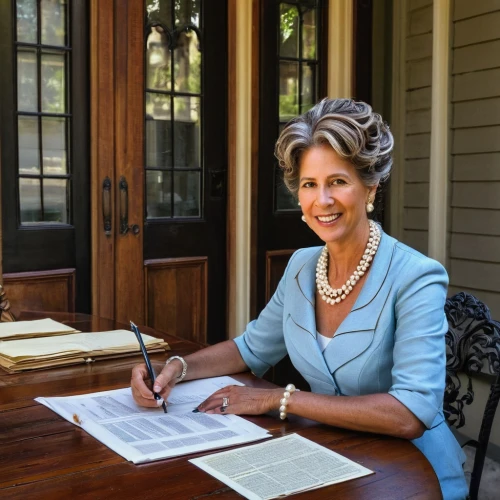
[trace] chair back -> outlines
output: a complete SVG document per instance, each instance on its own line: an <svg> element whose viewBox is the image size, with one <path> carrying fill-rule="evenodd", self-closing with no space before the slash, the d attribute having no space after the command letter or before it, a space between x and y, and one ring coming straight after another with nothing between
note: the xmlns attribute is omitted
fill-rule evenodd
<svg viewBox="0 0 500 500"><path fill-rule="evenodd" d="M473 500L477 499L478 492L488 444L495 413L500 399L500 323L492 319L488 307L471 294L461 292L447 299L445 305L445 312L449 327L446 336L446 383L443 406L445 417L449 425L458 429L465 424L465 418L463 412L464 405L470 405L474 399L474 394L471 374L485 373L492 377L489 396L484 410L478 439L469 441L463 445L472 445L476 450L468 497ZM461 382L458 376L460 372L467 377L467 390L461 390Z"/></svg>

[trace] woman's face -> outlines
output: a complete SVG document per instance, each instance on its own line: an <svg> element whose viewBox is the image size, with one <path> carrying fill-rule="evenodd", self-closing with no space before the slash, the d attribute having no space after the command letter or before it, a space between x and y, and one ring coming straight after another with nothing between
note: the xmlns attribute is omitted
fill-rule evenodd
<svg viewBox="0 0 500 500"><path fill-rule="evenodd" d="M349 242L358 237L365 236L367 219L366 208L366 203L374 198L377 186L366 187L361 180L354 167L350 162L339 157L335 151L328 145L312 146L303 153L300 164L298 198L307 223L314 232L326 243L334 242L339 243Z"/></svg>

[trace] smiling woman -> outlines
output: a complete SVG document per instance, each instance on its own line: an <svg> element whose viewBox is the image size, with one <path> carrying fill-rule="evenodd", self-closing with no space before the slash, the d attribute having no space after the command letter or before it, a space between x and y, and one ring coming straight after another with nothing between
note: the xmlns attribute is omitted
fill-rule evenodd
<svg viewBox="0 0 500 500"><path fill-rule="evenodd" d="M251 322L242 336L199 351L186 357L188 379L225 375L248 369L260 376L288 354L295 367L310 385L311 392L230 386L220 389L198 407L198 411L210 413L257 414L279 409L282 414L294 414L333 426L409 439L422 451L434 468L445 500L465 498L467 490L462 467L465 457L445 422L442 407L445 382L445 333L447 329L444 307L448 278L442 265L389 237L368 215L373 209L373 199L379 183L388 177L392 163L393 138L386 124L367 104L345 99L322 101L306 113L290 122L281 133L276 150L289 190L298 198L307 224L325 243L324 247L305 248L293 253L276 292L256 321ZM145 382L147 372L144 366L137 366L132 373L132 391L137 402L148 407L157 404ZM178 360L165 366L156 380L154 390L166 398L183 368L183 363Z"/></svg>

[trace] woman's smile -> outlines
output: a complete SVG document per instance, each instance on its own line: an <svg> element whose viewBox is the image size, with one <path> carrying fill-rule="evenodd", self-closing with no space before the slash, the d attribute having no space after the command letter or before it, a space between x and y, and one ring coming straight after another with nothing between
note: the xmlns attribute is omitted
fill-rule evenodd
<svg viewBox="0 0 500 500"><path fill-rule="evenodd" d="M326 225L331 225L343 214L339 213L328 215L316 216L316 217L321 224Z"/></svg>

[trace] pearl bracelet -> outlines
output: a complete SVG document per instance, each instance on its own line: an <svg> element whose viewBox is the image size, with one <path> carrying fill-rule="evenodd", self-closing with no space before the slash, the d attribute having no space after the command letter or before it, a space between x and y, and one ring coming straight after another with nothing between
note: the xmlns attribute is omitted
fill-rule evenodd
<svg viewBox="0 0 500 500"><path fill-rule="evenodd" d="M167 365L171 362L176 359L180 361L182 364L182 370L181 374L177 377L177 382L181 382L185 377L187 372L187 364L185 360L182 357L178 356L173 356L168 359L167 358L166 365Z"/></svg>
<svg viewBox="0 0 500 500"><path fill-rule="evenodd" d="M281 420L285 420L287 417L287 406L291 395L296 389L294 385L292 384L288 384L285 389L283 396L280 400L280 408L279 406L280 418Z"/></svg>

